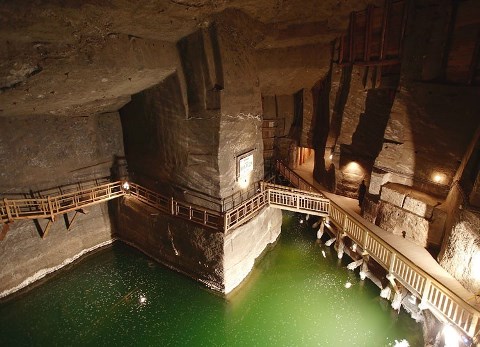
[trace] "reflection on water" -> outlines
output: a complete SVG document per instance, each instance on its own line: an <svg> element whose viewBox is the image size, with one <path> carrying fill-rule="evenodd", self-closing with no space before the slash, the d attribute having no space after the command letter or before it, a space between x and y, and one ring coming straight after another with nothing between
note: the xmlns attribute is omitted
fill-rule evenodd
<svg viewBox="0 0 480 347"><path fill-rule="evenodd" d="M0 304L0 346L39 345L116 345L228 346L393 346L396 340L406 339L411 346L423 346L421 327L404 313L398 314L390 308L389 303L379 297L379 289L368 281L360 281L358 274L346 269L347 261L338 261L335 252L315 240L315 232L291 214L285 214L283 232L277 244L264 256L241 289L225 298L209 291L190 279L162 267L135 250L121 243L116 243L110 248L89 257L67 271L63 271L46 283L14 300Z"/></svg>

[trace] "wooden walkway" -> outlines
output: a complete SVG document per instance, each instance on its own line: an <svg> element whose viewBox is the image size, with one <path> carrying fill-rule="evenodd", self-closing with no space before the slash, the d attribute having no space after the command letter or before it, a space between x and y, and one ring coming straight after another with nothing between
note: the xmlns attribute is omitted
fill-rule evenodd
<svg viewBox="0 0 480 347"><path fill-rule="evenodd" d="M57 216L73 211L77 213L87 207L121 197L133 198L166 214L217 230L227 232L249 221L266 206L283 209L322 216L335 225L338 231L337 240L347 236L360 247L364 254L367 254L388 271L390 276L400 283L421 301L422 305L438 316L455 325L471 337L477 336L480 329L480 317L479 306L475 301L475 296L467 291L450 275L422 248L383 230L362 218L350 209L343 198L321 191L316 187L313 178L303 173L297 173L278 161L276 170L297 188L288 187L262 182L259 192L239 205L223 213L210 210L167 197L136 184L118 181L60 195L31 199L4 199L0 203L0 219L3 224L0 240L5 236L11 223L16 220L29 219L49 219L43 234L44 238Z"/></svg>
<svg viewBox="0 0 480 347"><path fill-rule="evenodd" d="M389 273L390 277L402 284L411 293L420 300L422 308L427 308L438 317L460 328L464 333L473 338L480 333L480 306L476 300L476 296L468 291L433 259L425 249L409 241L385 231L362 218L349 207L349 199L322 192L327 197L330 201L329 215L327 220L335 225L338 231L337 238L348 237L367 255L371 257ZM295 171L289 168L281 162L277 162L277 171L294 185L301 183L302 188L314 191L321 192L321 190L314 180L312 174L307 175L304 171Z"/></svg>
<svg viewBox="0 0 480 347"><path fill-rule="evenodd" d="M211 210L167 197L134 183L117 181L55 196L50 196L43 198L21 199L4 199L0 203L0 220L3 224L0 240L4 238L10 226L15 220L32 219L48 219L47 225L43 232L42 238L46 236L51 226L58 216L73 211L78 213L87 207L121 197L133 198L162 212L209 228L226 232L247 222L257 213L265 207L269 206L324 216L328 216L329 201L320 193L306 192L296 189L262 182L260 191L251 198L223 213ZM76 213L70 224L70 226L77 215Z"/></svg>

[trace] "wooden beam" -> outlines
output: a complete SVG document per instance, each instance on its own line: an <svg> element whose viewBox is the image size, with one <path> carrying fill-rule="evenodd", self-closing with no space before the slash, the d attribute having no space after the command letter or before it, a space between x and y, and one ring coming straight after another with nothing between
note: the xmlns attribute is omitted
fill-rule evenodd
<svg viewBox="0 0 480 347"><path fill-rule="evenodd" d="M343 62L344 57L345 41L345 37L343 34L340 39L339 59L338 62L340 64L344 63Z"/></svg>
<svg viewBox="0 0 480 347"><path fill-rule="evenodd" d="M477 68L480 58L480 27L477 31L477 35L476 39L475 46L470 64L469 69L468 81L467 83L471 85L474 81Z"/></svg>
<svg viewBox="0 0 480 347"><path fill-rule="evenodd" d="M0 241L3 241L5 237L8 232L10 227L10 223L4 223L2 229L1 233L0 234Z"/></svg>
<svg viewBox="0 0 480 347"><path fill-rule="evenodd" d="M364 61L368 61L370 57L371 36L372 28L372 24L373 5L368 5L366 13L365 25L364 56Z"/></svg>
<svg viewBox="0 0 480 347"><path fill-rule="evenodd" d="M42 235L42 239L44 239L47 235L54 221L51 219L49 219L47 224L44 230Z"/></svg>
<svg viewBox="0 0 480 347"><path fill-rule="evenodd" d="M400 64L400 60L398 59L388 59L390 60L386 60L380 61L379 60L364 62L355 62L354 66L355 65L360 66L382 66L395 65ZM340 64L340 66L348 66L353 64L350 63L343 63L345 64Z"/></svg>
<svg viewBox="0 0 480 347"><path fill-rule="evenodd" d="M458 1L451 1L451 12L447 29L445 45L443 51L442 55L441 68L441 73L440 80L446 80L448 62L448 58L450 53L455 25L458 9Z"/></svg>
<svg viewBox="0 0 480 347"><path fill-rule="evenodd" d="M408 16L409 2L410 4L409 0L405 0L403 5L402 20L402 26L401 30L399 43L398 54L399 58L401 57L403 49L403 43L405 35L406 28Z"/></svg>
<svg viewBox="0 0 480 347"><path fill-rule="evenodd" d="M391 0L385 0L385 3L383 15L382 30L381 34L380 49L379 59L382 60L385 58L385 54L387 43L388 34L387 29L388 29L389 19L391 8Z"/></svg>
<svg viewBox="0 0 480 347"><path fill-rule="evenodd" d="M353 63L354 61L354 55L353 57L354 51L354 41L355 25L356 13L354 12L352 12L350 16L350 24L349 43L349 58L348 62Z"/></svg>
<svg viewBox="0 0 480 347"><path fill-rule="evenodd" d="M70 220L68 224L67 231L70 231L71 228L79 212L80 211L75 211L75 213L71 220ZM68 217L68 214L67 215Z"/></svg>

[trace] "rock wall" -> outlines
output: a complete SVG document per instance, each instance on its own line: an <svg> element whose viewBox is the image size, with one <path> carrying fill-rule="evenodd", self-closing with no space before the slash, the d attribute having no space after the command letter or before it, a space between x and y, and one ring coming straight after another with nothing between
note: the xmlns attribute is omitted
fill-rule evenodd
<svg viewBox="0 0 480 347"><path fill-rule="evenodd" d="M225 293L229 293L241 283L248 275L252 269L257 258L266 250L268 245L274 243L277 239L281 232L282 214L279 209L267 208L260 212L258 216L249 222L231 231L225 235L224 242L224 275Z"/></svg>
<svg viewBox="0 0 480 347"><path fill-rule="evenodd" d="M0 117L0 126L2 133L0 140L0 161L5 164L0 167L0 191L3 195L28 193L93 179L110 176L110 171L116 158L124 156L121 125L118 113L110 113L99 115L87 115L72 118L51 115L24 117Z"/></svg>
<svg viewBox="0 0 480 347"><path fill-rule="evenodd" d="M0 167L0 190L2 197L13 198L26 198L39 196L58 195L71 189L90 186L97 180L101 182L109 177L117 159L123 157L123 145L120 120L117 112L100 115L88 115L72 118L56 116L38 116L15 118L0 118L2 133L0 140L0 162L7 164ZM112 238L112 229L108 204L101 204L85 209L88 214L79 214L67 233L66 220L59 216L44 239L41 238L47 222L43 220L14 221L4 240L0 242L0 260L4 265L0 270L0 297L26 285L67 264L86 252L111 242ZM71 221L73 212L66 217Z"/></svg>
<svg viewBox="0 0 480 347"><path fill-rule="evenodd" d="M146 254L167 266L175 270L185 274L215 290L224 292L224 280L223 257L224 237L223 232L206 228L175 218L160 213L142 203L136 201L132 198L126 198L117 204L116 210L116 237L123 241L136 247Z"/></svg>
<svg viewBox="0 0 480 347"><path fill-rule="evenodd" d="M433 200L429 195L420 193L405 186L393 183L388 183L382 186L379 203L376 207L375 216L375 224L386 230L390 231L394 234L402 236L424 247L434 246L439 248L442 240L446 217L446 212L437 207L442 202Z"/></svg>
<svg viewBox="0 0 480 347"><path fill-rule="evenodd" d="M473 293L480 293L480 274L479 270L480 264L480 236L478 232L480 229L480 218L478 213L474 213L466 210L460 210L456 215L450 236L447 240L445 247L446 248L440 260L440 264L449 272L466 288Z"/></svg>
<svg viewBox="0 0 480 347"><path fill-rule="evenodd" d="M106 203L88 208L88 214L78 216L68 232L63 218L59 218L53 225L45 238L41 238L41 230L45 228L47 221L43 220L36 221L30 220L14 222L4 240L0 241L0 260L3 265L0 270L0 298L21 289L66 265L83 255L112 242L112 230L109 209ZM73 213L69 213L69 221L73 217Z"/></svg>
<svg viewBox="0 0 480 347"><path fill-rule="evenodd" d="M161 214L147 206L130 198L127 198L117 204L116 210L118 227L115 236L123 241L136 247L159 262L200 282L212 289L226 294L239 286L252 270L255 260L264 252L268 245L276 241L280 233L282 219L280 210L271 208L264 209L253 219L247 223L224 234L220 231L204 228L195 224Z"/></svg>

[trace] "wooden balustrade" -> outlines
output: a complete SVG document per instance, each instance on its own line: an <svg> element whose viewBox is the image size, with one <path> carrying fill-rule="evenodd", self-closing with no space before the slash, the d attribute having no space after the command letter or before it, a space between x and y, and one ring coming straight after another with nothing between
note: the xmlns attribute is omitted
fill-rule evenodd
<svg viewBox="0 0 480 347"><path fill-rule="evenodd" d="M226 212L224 216L224 230L227 231L236 227L246 222L252 218L257 212L268 204L267 195L267 191L262 191L251 198L247 200L238 206Z"/></svg>
<svg viewBox="0 0 480 347"><path fill-rule="evenodd" d="M424 306L447 321L455 325L472 338L480 332L480 312L477 306L472 305L442 284L402 254L394 247L389 244L346 211L332 201L330 202L328 219L338 228L340 233L344 233L381 265L400 283L419 299ZM292 170L282 163L277 161L277 168L280 174L287 179L293 178L292 184L298 186L299 181Z"/></svg>
<svg viewBox="0 0 480 347"><path fill-rule="evenodd" d="M3 199L3 202L0 202L1 221L4 223L11 222L15 220L27 219L50 218L54 220L57 215L66 213L90 206L97 203L107 201L123 195L124 193L121 187L121 182L119 181L90 188L55 196L45 198L23 199Z"/></svg>
<svg viewBox="0 0 480 347"><path fill-rule="evenodd" d="M130 183L130 188L128 192L128 195L132 196L138 200L164 213L202 225L210 228L222 230L224 225L223 221L223 217L220 213L173 199L172 197L168 198L158 193L133 183Z"/></svg>
<svg viewBox="0 0 480 347"><path fill-rule="evenodd" d="M270 205L283 209L323 216L327 216L328 214L330 202L322 194L304 191L288 187L265 183L264 187L268 195L268 200Z"/></svg>

